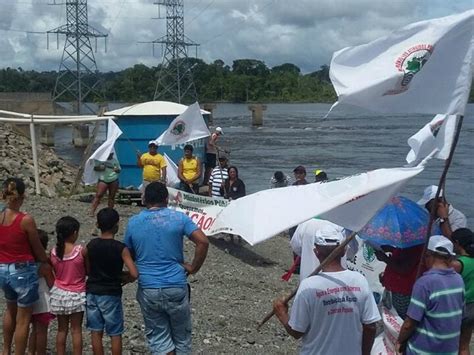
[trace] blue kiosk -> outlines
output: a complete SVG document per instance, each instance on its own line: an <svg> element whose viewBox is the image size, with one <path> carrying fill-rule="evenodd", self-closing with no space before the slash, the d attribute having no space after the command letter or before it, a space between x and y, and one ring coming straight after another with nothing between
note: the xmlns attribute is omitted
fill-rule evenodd
<svg viewBox="0 0 474 355"><path fill-rule="evenodd" d="M148 141L157 139L169 126L173 120L187 109L187 105L164 101L150 101L122 108L104 113L105 116L115 116L114 120L123 132L116 142L115 147L117 158L120 162L122 169L120 176L120 186L126 188L131 186L138 187L142 182L142 169L137 166L137 160L136 151L138 150L143 153L148 151ZM185 144L169 146L160 146L158 151L161 155L165 153L177 164L183 156L183 148ZM194 154L202 161L204 161L205 155L205 146L207 138L203 138L188 143L194 146ZM200 110L207 124L209 118L209 112Z"/></svg>

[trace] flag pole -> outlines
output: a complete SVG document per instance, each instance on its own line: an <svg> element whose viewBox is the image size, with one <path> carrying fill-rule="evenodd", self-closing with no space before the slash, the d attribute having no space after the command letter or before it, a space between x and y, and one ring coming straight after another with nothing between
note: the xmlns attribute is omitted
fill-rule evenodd
<svg viewBox="0 0 474 355"><path fill-rule="evenodd" d="M347 238L328 255L321 263L308 277L316 275L320 273L324 267L325 267L336 258L336 257L355 237L357 232L352 232ZM258 330L269 320L274 316L274 312L273 310L267 314L262 321L258 324L257 329ZM290 295L287 296L284 300L284 304L288 304L289 301L297 294L298 286L293 289Z"/></svg>
<svg viewBox="0 0 474 355"><path fill-rule="evenodd" d="M441 190L443 190L443 197L445 194L445 188L446 177L452 161L454 154L459 138L461 130L464 117L462 114L458 118L456 129L449 155L445 163L445 165L439 181L437 190L434 201L437 201L441 194ZM421 255L416 278L420 276L422 268L424 256L426 252L429 239L431 235L431 231L435 220L436 219L437 203L433 203L431 207L429 220L422 253Z"/></svg>

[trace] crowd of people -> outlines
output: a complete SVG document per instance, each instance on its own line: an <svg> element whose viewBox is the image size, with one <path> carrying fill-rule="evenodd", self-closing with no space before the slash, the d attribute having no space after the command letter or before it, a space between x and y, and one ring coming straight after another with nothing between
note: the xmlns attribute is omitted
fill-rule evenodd
<svg viewBox="0 0 474 355"><path fill-rule="evenodd" d="M145 209L129 219L123 243L115 240L120 218L118 212L109 206L97 212L97 226L100 231L100 236L91 240L87 245L79 244L80 223L71 216L61 217L56 224L56 244L47 255L48 234L37 229L33 216L19 211L25 199L25 184L20 178L9 178L3 183L2 198L5 204L0 213L0 286L3 290L7 308L3 318L3 354L11 354L13 342L15 346L15 354L47 354L48 330L51 321L57 318L56 354L66 354L67 336L71 334L73 354L83 354L83 319L85 314L86 328L90 331L93 354L121 354L124 325L122 302L122 286L138 279L137 299L143 316L148 347L152 353L181 354L191 354L191 314L187 276L198 272L207 257L208 239L192 220L185 214L168 208L168 191L165 185L159 182L151 182L144 190ZM195 254L190 262L185 262L183 247L184 235L195 245ZM104 350L103 341L104 333L111 338L111 349Z"/></svg>
<svg viewBox="0 0 474 355"><path fill-rule="evenodd" d="M113 207L121 167L112 153L105 162L96 162L95 169L99 174L97 193L90 212L94 214L105 191L109 192L108 206L97 213L96 220L101 235L84 245L77 243L81 224L73 217L65 216L56 221L56 245L48 252L48 234L37 228L33 217L20 211L25 198L25 185L21 179L9 178L3 183L2 194L4 206L0 208L0 283L7 305L3 320L3 354L10 354L14 342L16 354L46 354L49 323L57 319L56 348L58 354L66 354L67 334L71 334L73 354L83 353L83 320L91 336L92 349L95 354L121 354L124 323L121 295L124 284L138 280L137 299L143 318L148 346L152 353L191 354L191 325L190 290L186 276L198 272L207 257L209 239L186 214L167 208L166 161L158 151L157 143L151 140L148 153L137 155L137 164L143 168L142 200L146 208L129 219L123 243L115 239L120 217ZM435 215L436 233L430 237L425 251L423 245L403 249L385 245L375 252L376 257L387 265L380 277L381 282L390 296L391 304L403 321L397 344L398 352L409 354L422 354L435 352L469 354L469 346L474 325L474 234L467 226L467 218L443 198L437 198L437 186L428 186L418 203ZM291 244L295 253L294 265L301 263L300 284L290 311L285 300L274 300L274 312L288 334L297 339L302 338L301 354L370 354L376 333L376 324L381 318L377 302L366 278L359 273L345 269L343 264L349 249L340 247L346 237L345 229L328 221L313 219L289 230ZM209 187L209 196L233 200L246 196L245 186L235 166L229 166L227 157L220 153L217 141L223 133L220 127L212 134L209 145L215 149L207 152L204 177ZM178 169L181 190L191 193L199 193L199 183L202 173L201 162L193 153L193 145L186 145ZM270 181L270 189L308 184L306 168L300 165L293 170L294 179L277 170ZM190 263L184 260L183 237L187 237L194 245L194 256ZM321 273L312 277L310 273L332 253L337 256L323 265ZM323 183L329 179L323 170L314 170L314 181ZM104 350L103 342L104 333L111 338L111 350ZM333 334L344 334L344 341L335 341Z"/></svg>
<svg viewBox="0 0 474 355"><path fill-rule="evenodd" d="M418 204L430 211L434 207L435 221L434 234L430 237L425 254L423 245L406 248L395 248L386 244L374 252L377 259L387 264L385 270L379 277L386 291L382 304L389 308L393 307L403 322L396 346L400 353L415 354L447 353L467 355L471 353L469 348L474 325L474 234L467 226L467 220L463 213L456 209L442 197L436 198L438 187L433 185L426 188ZM369 354L375 334L371 325L373 320L370 316L373 305L367 306L366 297L358 293L366 288L366 280L347 282L346 277L347 271L342 268L344 258L351 254L351 245L339 252L336 258L322 269L322 273L312 277L307 277L341 242L345 236L344 229L328 221L315 218L298 225L291 240L291 246L301 264L300 285L290 315L284 300L275 300L274 311L289 334L296 338L303 337L302 354L347 353ZM343 342L327 341L327 333L334 329L343 329L349 322L354 330L343 333L348 335ZM316 343L323 347L324 351L314 351ZM301 173L294 178L305 178ZM278 181L280 173L272 179Z"/></svg>

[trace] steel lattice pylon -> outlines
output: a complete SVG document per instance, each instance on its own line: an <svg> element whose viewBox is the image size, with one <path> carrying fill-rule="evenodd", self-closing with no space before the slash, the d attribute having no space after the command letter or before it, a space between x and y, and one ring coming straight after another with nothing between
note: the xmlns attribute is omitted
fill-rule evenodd
<svg viewBox="0 0 474 355"><path fill-rule="evenodd" d="M154 45L159 43L165 46L163 57L162 65L160 69L154 99L168 99L180 103L189 103L197 101L196 89L193 81L192 72L192 65L188 59L187 48L194 45L197 49L198 44L189 39L184 33L184 7L183 0L161 0L154 3L160 6L166 6L166 26L167 30L166 35L152 42Z"/></svg>
<svg viewBox="0 0 474 355"><path fill-rule="evenodd" d="M60 33L66 36L65 45L53 94L53 100L56 101L61 98L68 100L73 100L77 102L77 110L80 114L83 101L91 94L101 95L97 89L99 82L96 75L97 71L97 67L90 38L95 38L95 46L97 49L97 38L108 36L95 29L88 24L87 0L65 0L67 24L47 32L49 41L49 35L54 33L59 37Z"/></svg>

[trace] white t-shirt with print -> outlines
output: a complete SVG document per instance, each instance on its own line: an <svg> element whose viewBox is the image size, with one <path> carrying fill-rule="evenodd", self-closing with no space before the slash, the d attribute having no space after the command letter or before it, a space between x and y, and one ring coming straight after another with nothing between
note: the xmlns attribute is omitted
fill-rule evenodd
<svg viewBox="0 0 474 355"><path fill-rule="evenodd" d="M373 323L381 319L377 306L367 281L364 276L355 271L346 270L338 272L326 272L304 279L300 285L291 310L289 324L293 330L304 333L300 354L306 355L327 354L361 354L362 348L362 325Z"/></svg>

